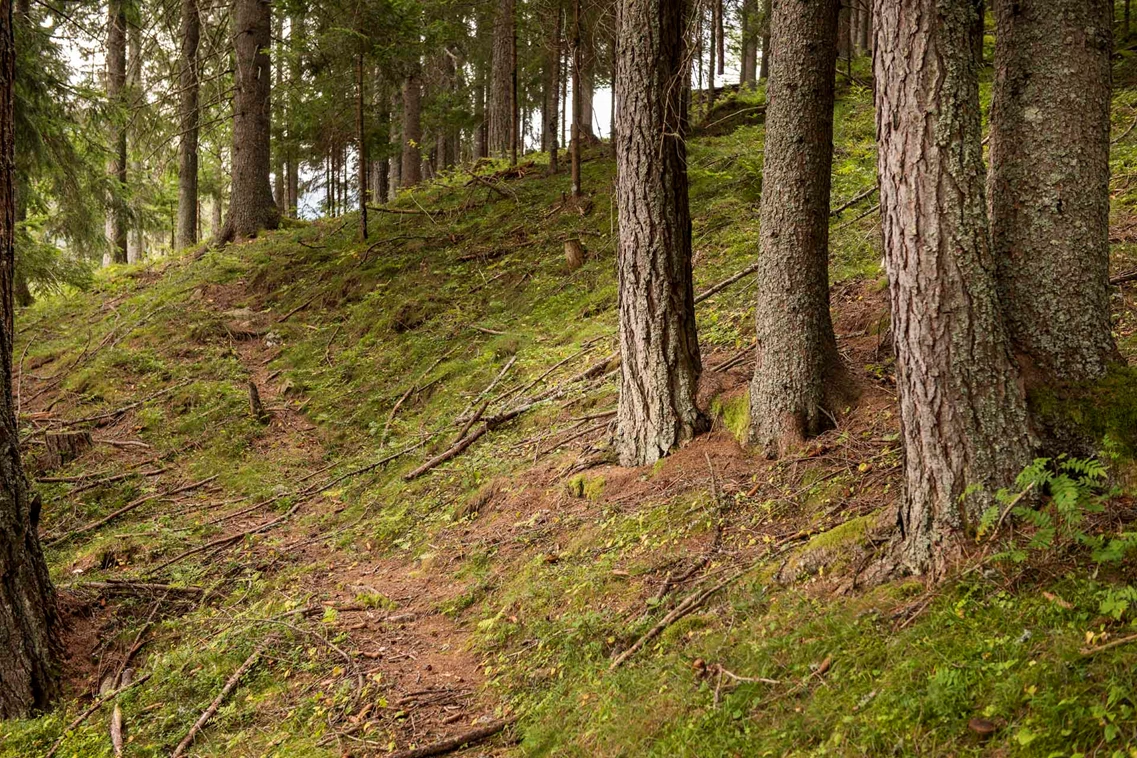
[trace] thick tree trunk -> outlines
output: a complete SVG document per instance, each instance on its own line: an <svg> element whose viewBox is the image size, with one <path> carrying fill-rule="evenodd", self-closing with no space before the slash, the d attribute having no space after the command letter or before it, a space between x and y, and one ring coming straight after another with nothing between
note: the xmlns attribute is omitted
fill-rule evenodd
<svg viewBox="0 0 1137 758"><path fill-rule="evenodd" d="M829 427L843 397L844 378L829 310L828 249L838 0L778 0L771 23L771 40L778 51L770 77L763 177L760 265L757 281L757 361L750 394L751 421L750 441L769 456L780 455Z"/></svg>
<svg viewBox="0 0 1137 758"><path fill-rule="evenodd" d="M484 65L479 65L476 70L476 79L474 89L474 109L475 117L474 140L474 159L479 160L488 157L488 118L486 106L486 75Z"/></svg>
<svg viewBox="0 0 1137 758"><path fill-rule="evenodd" d="M559 169L558 108L561 83L560 73L562 41L562 10L559 3L553 9L555 16L551 25L551 33L547 45L545 93L543 119L543 133L542 138L543 148L549 152L550 172L555 174Z"/></svg>
<svg viewBox="0 0 1137 758"><path fill-rule="evenodd" d="M1117 352L1110 332L1109 243L1109 173L1111 81L1111 0L1000 0L994 4L997 20L996 78L992 105L989 192L993 247L998 272L1000 297L1015 352L1028 385L1045 385L1090 379L1102 375Z"/></svg>
<svg viewBox="0 0 1137 758"><path fill-rule="evenodd" d="M221 243L255 237L261 230L277 228L280 220L280 212L273 198L270 180L271 82L272 68L269 52L271 41L271 4L265 0L236 0L234 18L235 83L232 154L232 177L228 215L215 243Z"/></svg>
<svg viewBox="0 0 1137 758"><path fill-rule="evenodd" d="M885 256L889 279L907 485L899 513L901 560L914 570L939 573L955 559L998 489L1010 485L1032 456L1026 408L1001 317L987 226L977 68L971 45L974 0L875 0L878 161Z"/></svg>
<svg viewBox="0 0 1137 758"><path fill-rule="evenodd" d="M706 422L694 405L701 364L696 330L691 264L691 233L684 133L687 104L683 85L687 72L684 44L688 2L669 0L626 0L622 8L622 34L616 79L622 99L618 121L618 179L619 245L618 252L621 371L617 448L623 466L650 465L702 431Z"/></svg>
<svg viewBox="0 0 1137 758"><path fill-rule="evenodd" d="M111 151L107 169L109 177L118 185L111 193L106 211L106 235L109 251L104 257L104 265L127 262L128 230L125 205L122 198L127 182L126 81L127 67L127 24L125 0L108 0L108 27L106 65L106 92L112 111L108 120L108 141Z"/></svg>
<svg viewBox="0 0 1137 758"><path fill-rule="evenodd" d="M400 177L400 186L405 188L418 185L422 179L422 156L421 152L422 140L421 115L422 85L417 73L407 77L403 89L402 166Z"/></svg>
<svg viewBox="0 0 1137 758"><path fill-rule="evenodd" d="M197 0L182 0L181 13L181 52L179 80L181 92L179 128L180 127L176 245L182 248L189 247L197 243L198 211L198 150L199 102L198 50L200 31L200 14Z"/></svg>
<svg viewBox="0 0 1137 758"><path fill-rule="evenodd" d="M15 272L14 117L15 44L13 34L11 0L0 0L0 720L23 717L47 705L59 692L56 648L53 636L58 621L54 592L37 534L39 503L29 490L20 459L17 427L11 395L14 329L13 282Z"/></svg>
<svg viewBox="0 0 1137 758"><path fill-rule="evenodd" d="M488 124L488 154L496 158L509 158L513 144L514 126L513 98L515 31L515 0L499 0L494 21L491 73L487 120Z"/></svg>

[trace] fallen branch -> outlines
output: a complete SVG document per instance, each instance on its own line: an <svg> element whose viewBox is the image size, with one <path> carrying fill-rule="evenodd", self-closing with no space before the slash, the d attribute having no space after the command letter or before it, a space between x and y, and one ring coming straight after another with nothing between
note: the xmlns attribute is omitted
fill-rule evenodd
<svg viewBox="0 0 1137 758"><path fill-rule="evenodd" d="M191 383L191 380L186 380L154 393L140 400L114 410L104 413L79 419L59 422L58 426L67 427L87 423L91 423L117 417L152 400L170 393Z"/></svg>
<svg viewBox="0 0 1137 758"><path fill-rule="evenodd" d="M399 751L387 754L387 758L430 758L454 752L468 745L480 742L501 732L513 722L509 720L499 720L423 747Z"/></svg>
<svg viewBox="0 0 1137 758"><path fill-rule="evenodd" d="M879 188L879 184L875 184L864 192L860 193L829 213L831 217L837 217L844 211L876 193Z"/></svg>
<svg viewBox="0 0 1137 758"><path fill-rule="evenodd" d="M669 626L702 606L710 597L742 576L746 570L735 573L709 588L697 590L689 595L653 627L640 637L628 648L614 659L610 665L609 671L613 671L624 663L649 642L660 634Z"/></svg>
<svg viewBox="0 0 1137 758"><path fill-rule="evenodd" d="M876 212L880 210L880 205L877 204L856 217L832 229L831 234L841 231L855 224Z"/></svg>
<svg viewBox="0 0 1137 758"><path fill-rule="evenodd" d="M99 698L68 725L44 758L52 758L59 749L67 735L71 733L104 704L113 700L126 691L140 685L149 679L152 674L146 674L145 676L126 684Z"/></svg>
<svg viewBox="0 0 1137 758"><path fill-rule="evenodd" d="M1119 275L1110 279L1110 285L1118 285L1137 280L1137 269L1124 274Z"/></svg>
<svg viewBox="0 0 1137 758"><path fill-rule="evenodd" d="M198 488L218 478L219 473L203 480L193 483L165 493L157 493L139 498L96 521L64 534L46 541L45 546L52 546L101 527L121 516L136 509L142 505L153 500L166 498Z"/></svg>
<svg viewBox="0 0 1137 758"><path fill-rule="evenodd" d="M171 754L171 758L181 758L204 726L214 715L224 700L237 685L243 676L255 665L271 638L262 642L231 676L218 694L198 719L187 734Z"/></svg>
<svg viewBox="0 0 1137 758"><path fill-rule="evenodd" d="M91 589L113 594L132 594L163 593L193 595L200 595L204 592L203 588L194 586L182 587L161 583L154 583L120 580L109 580L105 581L88 581L60 586L64 589Z"/></svg>
<svg viewBox="0 0 1137 758"><path fill-rule="evenodd" d="M309 298L283 315L277 318L277 323L282 323L288 320L292 316L311 305L319 296L319 293Z"/></svg>
<svg viewBox="0 0 1137 758"><path fill-rule="evenodd" d="M694 298L694 303L697 304L702 302L725 289L736 282L748 275L756 272L759 268L760 264L756 263L742 270L722 281L712 286Z"/></svg>
<svg viewBox="0 0 1137 758"><path fill-rule="evenodd" d="M1080 651L1083 656L1091 656L1109 649L1121 646L1132 642L1137 641L1137 634L1134 634L1114 640L1110 642L1091 648L1084 648Z"/></svg>

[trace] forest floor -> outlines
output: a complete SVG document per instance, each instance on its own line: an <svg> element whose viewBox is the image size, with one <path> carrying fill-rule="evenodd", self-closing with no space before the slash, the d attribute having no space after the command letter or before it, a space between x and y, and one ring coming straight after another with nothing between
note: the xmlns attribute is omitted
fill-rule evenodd
<svg viewBox="0 0 1137 758"><path fill-rule="evenodd" d="M833 218L832 303L841 350L861 392L836 427L791 457L769 462L743 449L753 325L746 277L699 303L698 316L706 370L699 392L715 428L655 467L629 470L614 465L608 446L616 397L613 377L616 315L611 162L598 148L583 164L588 203L567 202L568 176L547 176L539 158L518 170L443 177L373 214L370 238L360 242L356 215L289 227L251 243L101 272L92 290L44 300L20 314L16 394L31 476L43 501L41 529L64 612L66 695L58 710L0 726L0 756L111 756L109 702L74 724L125 666L139 683L118 695L130 756L168 755L250 654L258 657L196 737L190 756L297 756L381 755L477 733L470 755L676 756L763 755L1137 755L1137 644L1129 644L1137 602L1132 563L1109 563L1072 544L1030 544L1037 532L1013 520L977 548L959 579L931 587L918 578L878 580L875 559L888 544L901 485L894 382L874 196ZM699 136L690 147L697 290L703 291L751 265L757 243L763 128L752 121ZM1075 410L1106 442L1110 484L1086 495L1108 505L1083 528L1105 536L1131 531L1137 396L1132 374L1120 370ZM834 206L861 195L875 180L871 92L845 87L838 102ZM1137 138L1115 145L1115 269L1136 269ZM1137 353L1137 298L1131 285L1115 290L1116 334L1126 357ZM93 444L71 460L50 460L48 438L89 430ZM1122 136L1137 114L1137 95L1118 90L1114 131ZM567 270L562 245L579 238L590 253L583 268ZM760 91L725 103L723 117L761 107ZM468 446L417 476L409 476L464 438ZM250 384L265 410L259 419L250 407Z"/></svg>

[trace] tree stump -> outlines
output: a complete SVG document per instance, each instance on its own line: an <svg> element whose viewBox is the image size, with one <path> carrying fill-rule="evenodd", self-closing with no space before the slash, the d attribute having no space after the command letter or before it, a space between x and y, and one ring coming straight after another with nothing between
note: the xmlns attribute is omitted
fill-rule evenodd
<svg viewBox="0 0 1137 758"><path fill-rule="evenodd" d="M265 410L262 403L257 386L252 380L248 380L248 391L250 411L251 415L259 422L264 423L269 420L269 415Z"/></svg>
<svg viewBox="0 0 1137 758"><path fill-rule="evenodd" d="M583 265L587 257L587 252L578 239L571 239L566 241L564 246L566 262L570 272L577 270Z"/></svg>
<svg viewBox="0 0 1137 758"><path fill-rule="evenodd" d="M73 432L45 433L45 438L47 453L47 464L50 469L62 466L76 459L94 443L89 431L77 431Z"/></svg>

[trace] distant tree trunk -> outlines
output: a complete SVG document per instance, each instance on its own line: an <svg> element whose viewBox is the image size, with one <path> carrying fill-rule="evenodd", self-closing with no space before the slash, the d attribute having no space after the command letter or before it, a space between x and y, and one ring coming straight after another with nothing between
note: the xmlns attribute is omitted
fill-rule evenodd
<svg viewBox="0 0 1137 758"><path fill-rule="evenodd" d="M1117 353L1111 334L1109 270L1111 51L1111 0L999 0L994 6L997 19L996 75L992 105L989 192L994 257L998 268L1000 298L1014 348L1028 386L1049 386L1099 377Z"/></svg>
<svg viewBox="0 0 1137 758"><path fill-rule="evenodd" d="M104 265L127 262L128 232L125 204L123 198L127 183L127 134L126 125L127 23L125 0L108 0L108 22L106 68L106 94L113 111L108 119L108 143L112 151L108 163L108 175L117 186L112 190L106 212L106 237L110 250L104 258Z"/></svg>
<svg viewBox="0 0 1137 758"><path fill-rule="evenodd" d="M772 56L770 30L770 22L772 14L772 9L771 0L764 0L762 16L761 37L761 61L759 75L759 81L765 81L768 79L770 63Z"/></svg>
<svg viewBox="0 0 1137 758"><path fill-rule="evenodd" d="M274 111L270 111L270 119L275 127L270 138L274 163L272 172L273 178L273 196L281 218L286 217L288 210L286 180L286 155L284 147L284 138L288 107L287 99L278 95ZM284 63L283 18L279 15L274 21L273 38L276 42L276 57L274 61L275 91L282 92L284 83Z"/></svg>
<svg viewBox="0 0 1137 758"><path fill-rule="evenodd" d="M486 105L486 96L487 92L485 66L480 64L476 69L476 79L474 89L475 128L474 135L474 157L476 161L489 156L488 138L488 117Z"/></svg>
<svg viewBox="0 0 1137 758"><path fill-rule="evenodd" d="M714 14L715 18L714 29L716 42L718 67L717 72L720 77L725 75L725 10L723 0L713 0L714 4Z"/></svg>
<svg viewBox="0 0 1137 758"><path fill-rule="evenodd" d="M14 329L13 280L15 272L14 115L15 44L13 34L11 0L0 0L0 438L4 440L0 454L0 578L0 690L0 720L20 718L46 706L59 694L57 651L54 635L58 622L55 596L38 537L39 501L28 488L20 457L17 425L11 396Z"/></svg>
<svg viewBox="0 0 1137 758"><path fill-rule="evenodd" d="M368 185L369 175L369 168L368 145L366 136L365 103L366 98L364 72L364 55L362 51L356 55L356 98L357 102L356 117L357 160L358 194L359 198L358 202L360 217L360 237L362 241L366 241L368 237L368 213L369 189Z"/></svg>
<svg viewBox="0 0 1137 758"><path fill-rule="evenodd" d="M290 104L287 110L285 153L286 193L286 214L293 218L298 217L299 191L299 161L296 128L296 120L294 106ZM288 44L291 52L289 64L288 78L294 92L299 86L302 78L299 59L303 35L304 16L298 11L290 16Z"/></svg>
<svg viewBox="0 0 1137 758"><path fill-rule="evenodd" d="M1130 14L1131 10L1130 5L1130 0L1124 0L1124 5L1123 26L1122 35L1123 39L1127 39L1130 32Z"/></svg>
<svg viewBox="0 0 1137 758"><path fill-rule="evenodd" d="M899 513L901 560L914 570L939 574L956 559L998 489L1010 485L1032 456L1026 408L999 311L993 259L989 248L977 68L971 45L974 0L875 0L876 34L877 129L880 136L879 169L884 248L891 292L891 322L896 350L901 427L905 446L906 491Z"/></svg>
<svg viewBox="0 0 1137 758"><path fill-rule="evenodd" d="M181 50L179 83L181 91L178 190L176 246L183 248L193 246L197 241L198 213L198 149L199 103L198 49L200 33L200 14L197 0L182 0L181 15Z"/></svg>
<svg viewBox="0 0 1137 758"><path fill-rule="evenodd" d="M758 23L756 8L756 0L743 0L741 12L741 45L740 82L745 87L751 87L757 82L757 66L758 44L756 31Z"/></svg>
<svg viewBox="0 0 1137 758"><path fill-rule="evenodd" d="M711 0L711 15L709 27L708 66L708 86L705 100L706 110L704 115L708 115L713 108L716 96L717 46L718 0Z"/></svg>
<svg viewBox="0 0 1137 758"><path fill-rule="evenodd" d="M828 249L838 0L778 0L771 22L771 40L778 51L770 78L763 177L760 266L757 278L757 361L750 394L750 441L770 456L780 455L830 427L833 414L839 412L845 380L829 312Z"/></svg>
<svg viewBox="0 0 1137 758"><path fill-rule="evenodd" d="M274 229L279 225L280 211L273 199L270 182L271 80L272 68L269 52L271 41L271 4L265 0L236 0L234 14L235 87L233 117L232 177L228 215L215 242L221 243L255 237L263 229Z"/></svg>
<svg viewBox="0 0 1137 758"><path fill-rule="evenodd" d="M862 5L862 12L860 17L859 38L859 46L861 54L868 54L872 52L873 42L873 20L874 8L873 4L874 0L858 0Z"/></svg>
<svg viewBox="0 0 1137 758"><path fill-rule="evenodd" d="M691 233L684 133L687 104L683 85L688 69L684 54L685 24L689 7L685 0L625 0L623 14L617 78L622 104L619 115L617 200L620 223L618 253L621 368L617 445L621 463L626 466L650 465L705 429L705 419L696 408L695 397L701 366L696 330L691 264Z"/></svg>
<svg viewBox="0 0 1137 758"><path fill-rule="evenodd" d="M394 86L391 98L391 113L389 131L389 140L391 152L389 160L389 180L390 200L394 200L402 183L403 142L401 132L401 115L402 94L399 86Z"/></svg>
<svg viewBox="0 0 1137 758"><path fill-rule="evenodd" d="M837 21L837 54L838 58L848 58L851 54L851 48L850 11L849 0L840 0Z"/></svg>
<svg viewBox="0 0 1137 758"><path fill-rule="evenodd" d="M212 237L216 237L219 233L222 227L223 221L223 199L221 190L217 189L212 196L211 208L210 229Z"/></svg>
<svg viewBox="0 0 1137 758"><path fill-rule="evenodd" d="M512 56L510 90L511 119L510 126L510 143L511 165L517 165L519 158L519 153L521 149L521 135L518 75L518 49L516 23L513 25Z"/></svg>
<svg viewBox="0 0 1137 758"><path fill-rule="evenodd" d="M559 169L558 110L561 82L560 74L562 42L562 9L559 3L554 8L555 18L551 27L551 35L548 41L546 68L545 97L543 119L543 147L549 152L550 172L555 174Z"/></svg>
<svg viewBox="0 0 1137 758"><path fill-rule="evenodd" d="M580 125L582 138L586 144L594 144L597 139L593 128L594 124L595 72L595 46L593 36L597 26L592 19L588 18L588 7L582 4L582 11L581 22L582 26L581 41L580 83L581 97L580 101L581 111Z"/></svg>
<svg viewBox="0 0 1137 758"><path fill-rule="evenodd" d="M975 20L975 28L973 38L973 42L976 58L980 67L984 66L984 55L985 21L987 6L986 0L977 0L976 8L977 12Z"/></svg>
<svg viewBox="0 0 1137 758"><path fill-rule="evenodd" d="M573 0L572 79L572 133L570 145L571 153L570 157L571 165L571 193L573 198L578 198L582 196L581 178L581 151L582 131L580 122L582 114L581 78L581 29L580 6L581 0Z"/></svg>
<svg viewBox="0 0 1137 758"><path fill-rule="evenodd" d="M404 83L403 92L402 164L400 179L403 188L417 186L422 180L422 155L421 150L422 142L421 111L422 86L419 74L415 73L408 76Z"/></svg>
<svg viewBox="0 0 1137 758"><path fill-rule="evenodd" d="M514 131L513 89L515 33L515 0L498 0L497 11L494 21L490 90L488 108L488 150L490 155L496 158L509 158L512 146Z"/></svg>

